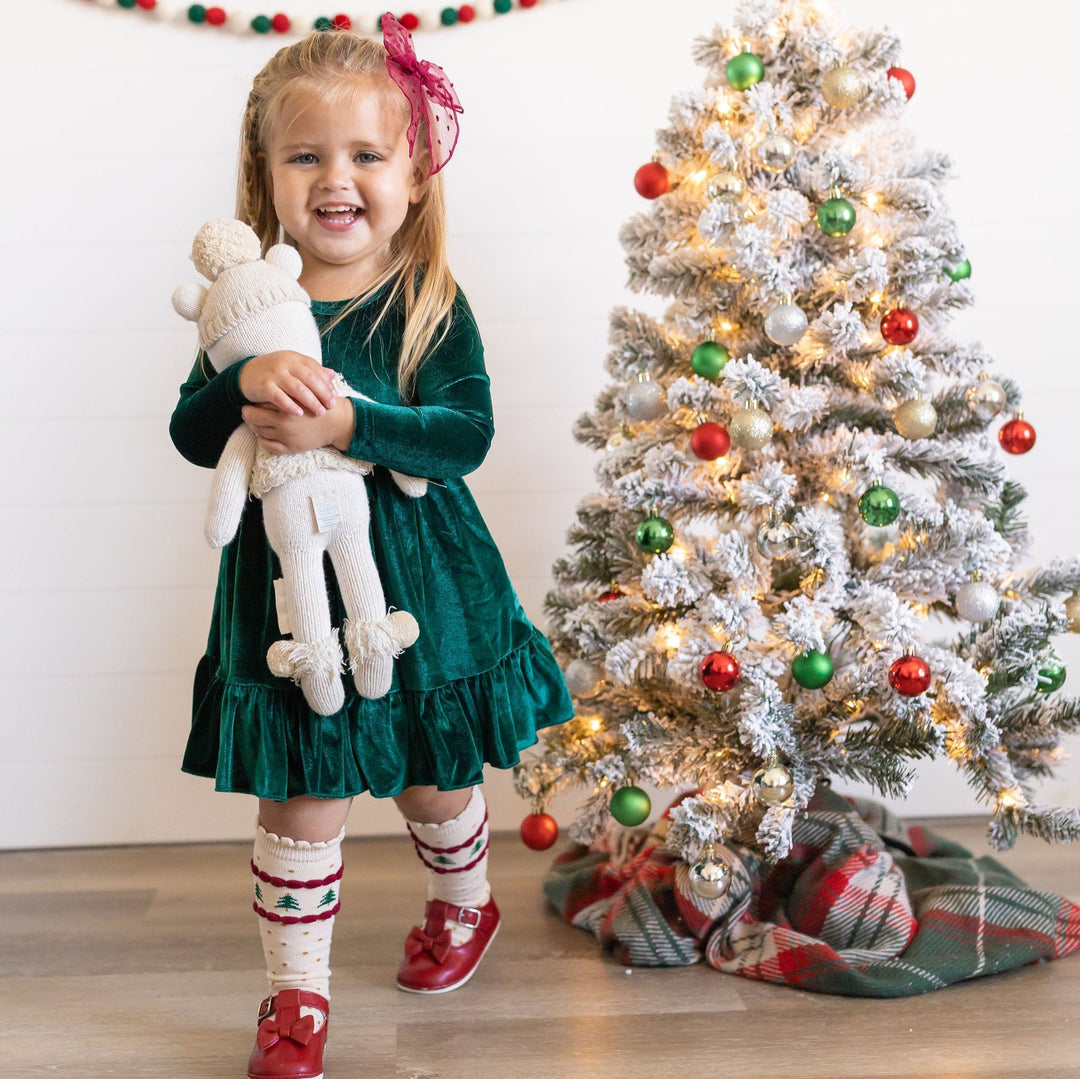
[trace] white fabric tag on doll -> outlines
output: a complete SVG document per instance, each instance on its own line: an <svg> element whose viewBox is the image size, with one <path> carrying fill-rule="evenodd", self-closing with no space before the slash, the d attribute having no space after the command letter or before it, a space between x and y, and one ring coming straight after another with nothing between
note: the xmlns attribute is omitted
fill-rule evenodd
<svg viewBox="0 0 1080 1079"><path fill-rule="evenodd" d="M336 495L333 491L329 491L311 496L312 507L317 531L321 533L335 529L340 524L340 517Z"/></svg>
<svg viewBox="0 0 1080 1079"><path fill-rule="evenodd" d="M273 581L274 588L276 612L279 631L283 634L290 634L292 630L291 621L289 615L288 603L284 579L278 578Z"/></svg>

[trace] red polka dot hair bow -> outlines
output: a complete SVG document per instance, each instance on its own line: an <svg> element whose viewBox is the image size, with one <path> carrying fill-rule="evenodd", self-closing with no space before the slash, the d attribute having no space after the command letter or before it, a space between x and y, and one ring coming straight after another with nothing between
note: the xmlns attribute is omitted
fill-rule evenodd
<svg viewBox="0 0 1080 1079"><path fill-rule="evenodd" d="M431 163L428 175L433 175L441 170L451 158L458 140L459 128L457 116L463 109L451 82L440 67L427 61L418 60L413 47L411 35L389 11L382 18L383 43L388 55L387 64L389 75L403 92L410 104L411 116L407 137L411 156L421 120L426 120L426 133Z"/></svg>

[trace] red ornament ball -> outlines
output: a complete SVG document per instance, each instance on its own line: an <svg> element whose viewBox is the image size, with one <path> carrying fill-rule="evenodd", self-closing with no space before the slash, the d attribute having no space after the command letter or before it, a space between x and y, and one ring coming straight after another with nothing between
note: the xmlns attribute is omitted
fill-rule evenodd
<svg viewBox="0 0 1080 1079"><path fill-rule="evenodd" d="M623 597L624 593L617 588L613 588L600 594L598 597L598 602L609 602Z"/></svg>
<svg viewBox="0 0 1080 1079"><path fill-rule="evenodd" d="M1014 418L1003 425L998 432L999 442L1005 451L1015 455L1024 454L1034 447L1036 439L1036 433L1034 427L1026 421L1020 418Z"/></svg>
<svg viewBox="0 0 1080 1079"><path fill-rule="evenodd" d="M915 655L903 655L890 666L888 677L890 686L902 695L912 697L924 693L931 684L931 671L925 660Z"/></svg>
<svg viewBox="0 0 1080 1079"><path fill-rule="evenodd" d="M701 424L690 435L690 447L694 455L701 460L706 461L715 460L727 454L730 448L731 441L727 429L719 423L709 421Z"/></svg>
<svg viewBox="0 0 1080 1079"><path fill-rule="evenodd" d="M709 653L702 661L700 667L700 677L705 686L711 690L723 692L731 689L739 680L741 673L740 663L732 653L721 651Z"/></svg>
<svg viewBox="0 0 1080 1079"><path fill-rule="evenodd" d="M227 15L223 8L215 6L206 8L205 21L211 25L220 26L226 22Z"/></svg>
<svg viewBox="0 0 1080 1079"><path fill-rule="evenodd" d="M550 848L557 840L559 833L558 825L554 818L546 813L540 812L528 815L522 822L520 828L520 836L524 844L532 850L542 851Z"/></svg>
<svg viewBox="0 0 1080 1079"><path fill-rule="evenodd" d="M341 30L350 30L352 26L351 18L345 14L336 14L331 20L334 29Z"/></svg>
<svg viewBox="0 0 1080 1079"><path fill-rule="evenodd" d="M919 320L913 312L904 308L895 308L886 313L882 318L880 325L881 334L887 343L898 346L910 344L918 334L919 326Z"/></svg>
<svg viewBox="0 0 1080 1079"><path fill-rule="evenodd" d="M893 67L887 70L887 76L898 81L903 85L907 99L911 99L915 91L916 85L915 79L911 72L906 69L899 67Z"/></svg>
<svg viewBox="0 0 1080 1079"><path fill-rule="evenodd" d="M670 178L666 168L658 162L650 162L637 170L634 179L634 187L643 198L654 199L666 193L670 188Z"/></svg>
<svg viewBox="0 0 1080 1079"><path fill-rule="evenodd" d="M463 5L458 10L458 18L461 23L469 23L475 19L475 9L470 5Z"/></svg>
<svg viewBox="0 0 1080 1079"><path fill-rule="evenodd" d="M291 22L288 16L283 13L277 13L272 17L271 22L273 29L279 33L284 33L288 32L291 26Z"/></svg>

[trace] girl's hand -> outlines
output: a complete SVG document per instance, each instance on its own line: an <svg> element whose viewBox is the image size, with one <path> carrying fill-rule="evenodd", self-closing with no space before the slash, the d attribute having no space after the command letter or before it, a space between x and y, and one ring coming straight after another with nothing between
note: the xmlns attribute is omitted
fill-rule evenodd
<svg viewBox="0 0 1080 1079"><path fill-rule="evenodd" d="M319 417L332 407L336 397L333 387L334 372L309 357L293 351L285 350L253 357L242 368L239 378L239 389L247 400L256 404L270 405L284 413L302 417L306 412Z"/></svg>
<svg viewBox="0 0 1080 1079"><path fill-rule="evenodd" d="M327 411L320 415L286 413L272 406L246 405L242 410L244 421L257 437L261 446L273 454L293 454L330 445L346 453L354 434L355 414L351 399L335 398Z"/></svg>

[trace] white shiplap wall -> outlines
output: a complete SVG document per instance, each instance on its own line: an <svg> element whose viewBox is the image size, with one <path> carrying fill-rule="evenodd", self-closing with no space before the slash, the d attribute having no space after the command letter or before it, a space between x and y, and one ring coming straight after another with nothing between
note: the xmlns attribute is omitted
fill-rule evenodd
<svg viewBox="0 0 1080 1079"><path fill-rule="evenodd" d="M177 771L188 719L190 674L205 637L216 563L200 537L207 476L180 459L167 439L167 420L193 351L191 327L174 316L167 297L193 271L185 258L192 232L206 218L230 213L238 119L250 80L273 46L272 40L166 25L81 0L2 1L7 47L0 73L0 131L10 156L0 177L5 251L0 315L5 399L0 436L9 493L0 528L1 657L0 847L226 838L250 833L253 804ZM733 0L562 0L484 24L418 36L419 52L446 66L466 105L461 148L449 173L453 264L476 309L487 343L497 408L497 443L473 485L528 610L536 619L578 497L594 488L591 456L570 438L570 425L601 386L608 311L628 299L616 230L641 204L629 184L634 169L649 157L673 92L702 83L689 58L692 37L729 18ZM920 82L908 116L922 143L950 151L958 169L949 197L973 258L979 305L964 322L1027 387L1027 413L1040 430L1037 450L1013 468L1029 486L1039 559L1072 553L1078 547L1074 421L1080 397L1072 339L1078 223L1073 188L1080 156L1075 73L1080 61L1080 17L1065 0L982 6L937 0L843 0L845 20L890 25L905 39L904 61ZM907 811L921 814L975 811L964 785L945 766L927 770ZM399 829L393 806L361 798L350 824L356 833ZM488 784L496 827L514 827L523 812L503 775ZM1073 762L1045 792L1053 800L1080 801L1080 771ZM1080 650L1070 638L1060 648L1080 676Z"/></svg>

